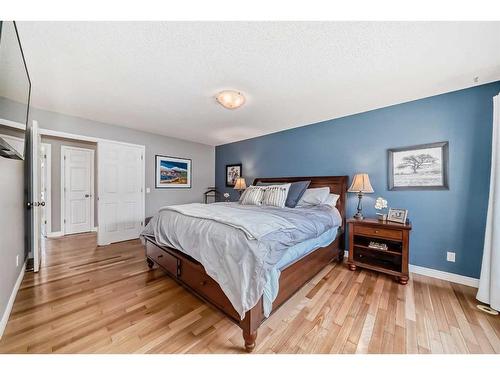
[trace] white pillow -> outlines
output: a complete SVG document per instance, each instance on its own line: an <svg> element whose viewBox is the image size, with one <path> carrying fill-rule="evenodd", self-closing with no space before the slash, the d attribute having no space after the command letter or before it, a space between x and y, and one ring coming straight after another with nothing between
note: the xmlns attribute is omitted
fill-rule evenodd
<svg viewBox="0 0 500 375"><path fill-rule="evenodd" d="M261 205L264 193L264 191L263 187L260 187L251 185L245 190L239 200L240 204L245 205Z"/></svg>
<svg viewBox="0 0 500 375"><path fill-rule="evenodd" d="M323 187L321 188L315 188L307 189L299 201L296 207L302 207L318 205L323 204L327 198L330 193L330 187Z"/></svg>
<svg viewBox="0 0 500 375"><path fill-rule="evenodd" d="M264 186L264 192L262 202L265 205L278 207L283 208L285 207L285 204L291 184L270 185Z"/></svg>
<svg viewBox="0 0 500 375"><path fill-rule="evenodd" d="M331 193L332 194L329 194L323 204L327 205L333 208L335 208L340 195L335 194Z"/></svg>

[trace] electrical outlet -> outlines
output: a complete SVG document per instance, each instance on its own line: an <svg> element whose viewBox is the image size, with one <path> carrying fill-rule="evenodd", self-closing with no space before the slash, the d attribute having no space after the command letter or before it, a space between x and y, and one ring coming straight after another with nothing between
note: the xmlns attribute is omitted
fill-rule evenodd
<svg viewBox="0 0 500 375"><path fill-rule="evenodd" d="M146 189L146 193L149 194L150 193L150 189L148 186Z"/></svg>
<svg viewBox="0 0 500 375"><path fill-rule="evenodd" d="M455 252L451 252L449 250L447 253L447 261L451 262L455 262Z"/></svg>
<svg viewBox="0 0 500 375"><path fill-rule="evenodd" d="M16 258L16 267L20 266L19 265L19 255L17 255Z"/></svg>

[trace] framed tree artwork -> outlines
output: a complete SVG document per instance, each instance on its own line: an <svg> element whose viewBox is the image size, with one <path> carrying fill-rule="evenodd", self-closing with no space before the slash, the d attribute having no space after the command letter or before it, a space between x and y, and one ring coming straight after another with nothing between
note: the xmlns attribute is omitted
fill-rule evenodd
<svg viewBox="0 0 500 375"><path fill-rule="evenodd" d="M389 190L444 190L449 189L448 180L448 142L438 142L434 143L391 149L388 150L388 186Z"/></svg>
<svg viewBox="0 0 500 375"><path fill-rule="evenodd" d="M242 164L233 164L229 165L226 165L226 187L234 187L235 185L236 179L242 176Z"/></svg>

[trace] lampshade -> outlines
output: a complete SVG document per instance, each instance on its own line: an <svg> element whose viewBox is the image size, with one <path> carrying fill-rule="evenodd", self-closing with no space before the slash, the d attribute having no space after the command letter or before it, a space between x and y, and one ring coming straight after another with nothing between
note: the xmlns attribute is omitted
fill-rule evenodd
<svg viewBox="0 0 500 375"><path fill-rule="evenodd" d="M360 193L358 192L367 193L373 193L374 191L371 185L368 174L364 173L359 173L354 176L352 183L348 191L349 192Z"/></svg>
<svg viewBox="0 0 500 375"><path fill-rule="evenodd" d="M219 104L228 109L235 109L241 107L245 102L245 97L240 92L232 90L226 90L220 92L216 95L216 99Z"/></svg>
<svg viewBox="0 0 500 375"><path fill-rule="evenodd" d="M234 189L237 190L243 190L247 188L245 179L241 177L240 177L236 179Z"/></svg>

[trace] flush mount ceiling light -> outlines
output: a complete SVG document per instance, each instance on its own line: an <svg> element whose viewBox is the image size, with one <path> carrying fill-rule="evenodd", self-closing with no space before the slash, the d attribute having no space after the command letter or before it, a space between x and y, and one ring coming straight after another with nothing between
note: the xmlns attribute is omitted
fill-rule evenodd
<svg viewBox="0 0 500 375"><path fill-rule="evenodd" d="M232 90L226 90L219 92L216 96L217 102L227 109L235 109L241 107L245 102L245 98L242 93Z"/></svg>

